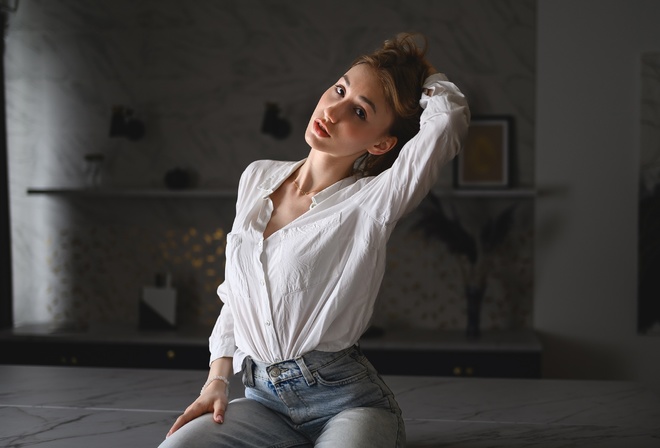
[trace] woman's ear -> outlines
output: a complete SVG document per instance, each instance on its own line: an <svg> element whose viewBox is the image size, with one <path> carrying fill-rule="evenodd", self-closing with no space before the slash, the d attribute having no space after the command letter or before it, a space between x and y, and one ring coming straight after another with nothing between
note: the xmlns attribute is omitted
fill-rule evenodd
<svg viewBox="0 0 660 448"><path fill-rule="evenodd" d="M396 136L388 136L381 141L372 146L368 150L368 152L373 155L381 155L386 153L390 150L395 147L398 140Z"/></svg>

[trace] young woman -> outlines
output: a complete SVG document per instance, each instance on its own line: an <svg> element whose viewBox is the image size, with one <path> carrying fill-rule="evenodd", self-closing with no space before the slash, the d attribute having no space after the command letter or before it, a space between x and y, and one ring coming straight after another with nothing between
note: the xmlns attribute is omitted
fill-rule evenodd
<svg viewBox="0 0 660 448"><path fill-rule="evenodd" d="M175 422L161 447L400 447L405 445L405 429L399 408L391 391L359 349L358 340L368 326L385 267L386 243L398 220L422 200L436 181L440 169L459 152L471 117L467 104L459 89L431 66L425 58L425 46L418 46L415 35L403 34L387 41L375 53L359 57L345 74L322 95L305 131L310 150L308 157L298 162L256 161L241 175L234 225L227 236L225 281L217 290L224 305L210 338L211 363L208 379L199 396ZM242 370L245 398L228 403L228 377Z"/></svg>

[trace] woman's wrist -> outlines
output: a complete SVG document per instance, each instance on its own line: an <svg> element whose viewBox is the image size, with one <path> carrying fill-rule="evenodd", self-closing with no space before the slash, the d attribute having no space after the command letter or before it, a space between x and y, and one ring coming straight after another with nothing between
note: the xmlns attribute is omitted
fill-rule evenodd
<svg viewBox="0 0 660 448"><path fill-rule="evenodd" d="M200 391L200 396L208 386L212 383L216 381L219 381L225 384L225 390L227 395L229 395L229 391L230 383L228 379L225 376L221 375L216 375L209 377L202 387Z"/></svg>

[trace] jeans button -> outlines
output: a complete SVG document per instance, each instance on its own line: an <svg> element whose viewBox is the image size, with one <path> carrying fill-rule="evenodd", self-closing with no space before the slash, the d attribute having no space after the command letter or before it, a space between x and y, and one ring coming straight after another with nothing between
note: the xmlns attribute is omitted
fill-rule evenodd
<svg viewBox="0 0 660 448"><path fill-rule="evenodd" d="M269 373L272 378L274 378L278 377L281 373L280 369L277 367L275 367L271 369Z"/></svg>

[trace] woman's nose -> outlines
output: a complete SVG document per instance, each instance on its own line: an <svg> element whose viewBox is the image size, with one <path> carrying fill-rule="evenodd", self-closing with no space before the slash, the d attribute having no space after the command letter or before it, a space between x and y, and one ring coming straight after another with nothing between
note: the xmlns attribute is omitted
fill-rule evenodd
<svg viewBox="0 0 660 448"><path fill-rule="evenodd" d="M340 103L335 103L327 106L324 110L324 117L332 123L334 123L341 118L341 108Z"/></svg>

